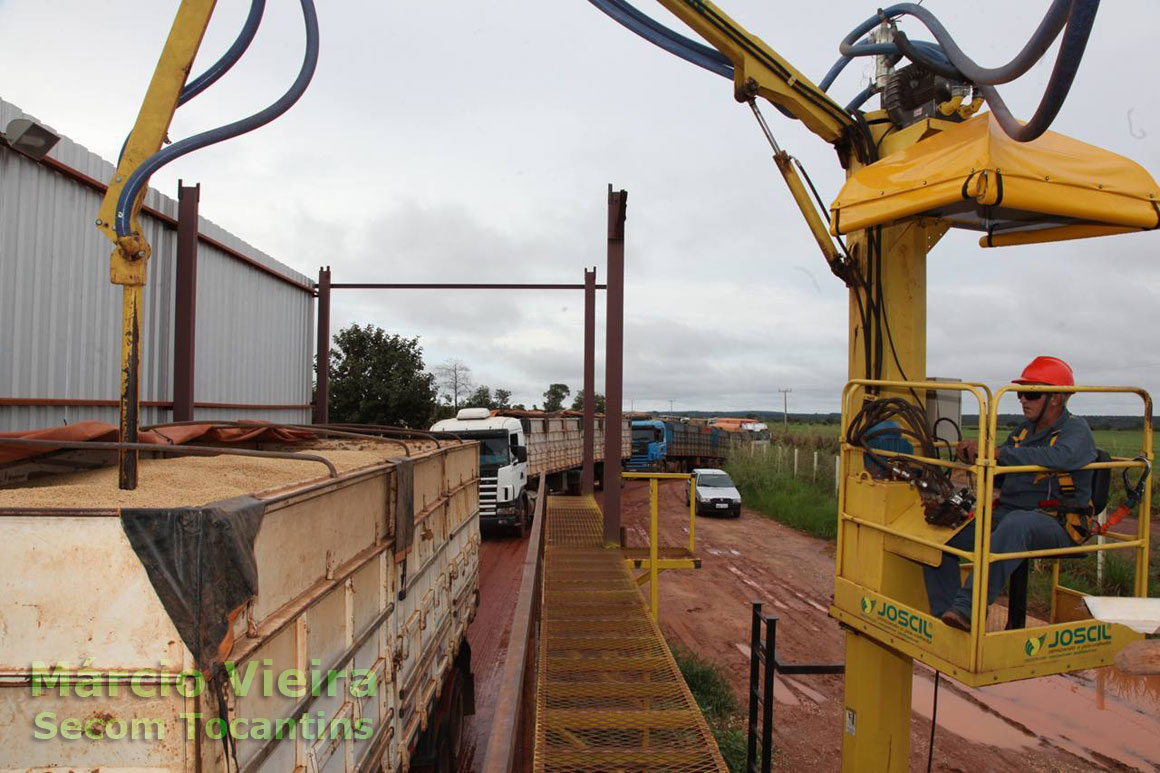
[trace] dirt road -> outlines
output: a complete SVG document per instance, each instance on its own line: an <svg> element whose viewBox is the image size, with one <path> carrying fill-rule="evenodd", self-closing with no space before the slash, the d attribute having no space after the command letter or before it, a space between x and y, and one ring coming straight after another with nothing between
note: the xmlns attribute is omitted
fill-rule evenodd
<svg viewBox="0 0 1160 773"><path fill-rule="evenodd" d="M845 642L838 624L826 614L833 587L833 544L799 533L745 509L740 519L696 519L697 552L704 560L700 571L666 572L660 578L661 626L670 641L680 643L726 670L740 700L748 687L750 602L761 599L767 612L779 615L778 657L791 662L841 662ZM971 690L945 677L940 683L934 769L971 771L1082 770L1160 770L1160 677L1128 679L1113 668ZM840 761L843 684L841 676L779 677L776 687L775 741L779 750L775 766L781 770L837 770ZM915 669L910 770L926 769L934 674L920 664ZM680 482L665 482L660 490L662 545L688 544L688 514ZM630 545L647 545L648 484L633 482L626 487L622 501Z"/></svg>

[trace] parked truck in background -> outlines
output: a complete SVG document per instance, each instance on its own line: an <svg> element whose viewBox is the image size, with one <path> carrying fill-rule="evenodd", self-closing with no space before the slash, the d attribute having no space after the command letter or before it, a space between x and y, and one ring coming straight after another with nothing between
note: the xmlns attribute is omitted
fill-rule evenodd
<svg viewBox="0 0 1160 773"><path fill-rule="evenodd" d="M583 423L581 414L569 411L552 414L535 411L504 410L496 411L485 408L464 408L459 410L455 418L442 420L432 426L431 431L451 435L464 440L478 440L480 464L480 526L508 527L525 525L533 512L530 491L541 475L551 475L580 468L583 460ZM594 433L594 454L598 479L602 480L602 464L604 456L604 418L597 415ZM630 455L629 422L622 421L622 458Z"/></svg>
<svg viewBox="0 0 1160 773"><path fill-rule="evenodd" d="M746 441L739 433L729 432L719 428L701 425L676 419L664 421L667 443L666 452L667 466L673 470L691 471L696 468L714 466L722 464L730 452L742 446Z"/></svg>
<svg viewBox="0 0 1160 773"><path fill-rule="evenodd" d="M631 425L631 454L625 468L631 471L653 471L663 469L665 461L667 444L665 423L659 420L632 420Z"/></svg>

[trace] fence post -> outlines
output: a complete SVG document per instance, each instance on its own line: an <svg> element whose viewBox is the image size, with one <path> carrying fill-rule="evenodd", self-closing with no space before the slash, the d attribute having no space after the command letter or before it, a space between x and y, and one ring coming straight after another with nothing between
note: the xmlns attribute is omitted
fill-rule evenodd
<svg viewBox="0 0 1160 773"><path fill-rule="evenodd" d="M749 706L749 721L747 747L746 771L756 771L756 751L758 728L758 702L760 695L761 629L761 619L762 601L752 601L751 643L750 664Z"/></svg>
<svg viewBox="0 0 1160 773"><path fill-rule="evenodd" d="M816 449L813 454L813 479L816 481L818 473L818 455L819 453Z"/></svg>
<svg viewBox="0 0 1160 773"><path fill-rule="evenodd" d="M793 450L793 474L796 479L798 477L799 461L799 449L795 447Z"/></svg>
<svg viewBox="0 0 1160 773"><path fill-rule="evenodd" d="M774 686L775 674L777 666L776 655L776 630L778 617L774 616L765 617L766 637L764 658L765 664L762 728L763 742L761 770L765 773L771 772L771 767L773 748L773 716L775 705L774 696L775 690Z"/></svg>

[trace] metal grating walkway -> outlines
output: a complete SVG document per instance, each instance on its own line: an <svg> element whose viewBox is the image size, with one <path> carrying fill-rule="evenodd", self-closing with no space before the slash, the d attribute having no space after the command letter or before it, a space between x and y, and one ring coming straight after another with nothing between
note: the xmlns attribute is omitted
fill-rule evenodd
<svg viewBox="0 0 1160 773"><path fill-rule="evenodd" d="M535 771L727 771L701 713L697 707L658 628L652 619L619 551L602 547L602 513L591 497L552 497L548 499L539 664L537 678L534 766Z"/></svg>

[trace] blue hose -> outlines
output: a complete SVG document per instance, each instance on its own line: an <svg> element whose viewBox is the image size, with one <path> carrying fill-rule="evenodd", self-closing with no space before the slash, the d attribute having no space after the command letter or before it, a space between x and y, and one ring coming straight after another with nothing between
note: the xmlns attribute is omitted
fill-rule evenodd
<svg viewBox="0 0 1160 773"><path fill-rule="evenodd" d="M877 92L875 86L869 86L864 89L849 103L845 107L845 111L852 112L858 109L870 98Z"/></svg>
<svg viewBox="0 0 1160 773"><path fill-rule="evenodd" d="M249 47L260 25L266 0L252 0L250 11L239 35L228 51L203 74L186 85L179 98L178 105L183 105L210 86L232 68Z"/></svg>
<svg viewBox="0 0 1160 773"><path fill-rule="evenodd" d="M728 79L732 80L734 76L734 68L732 62L720 52L715 49L683 36L662 25L622 0L589 0L592 4L630 30L661 48L689 62Z"/></svg>
<svg viewBox="0 0 1160 773"><path fill-rule="evenodd" d="M1011 113L997 91L993 86L981 86L980 91L998 122L1006 134L1017 141L1026 142L1036 139L1047 130L1061 109L1076 75L1089 38L1100 0L1076 0L1072 7L1054 68L1041 102L1032 118L1025 124L1020 124Z"/></svg>
<svg viewBox="0 0 1160 773"><path fill-rule="evenodd" d="M923 23L934 36L948 60L958 72L958 77L978 85L998 85L1012 81L1025 73L1040 60L1068 21L1070 11L1083 0L1054 0L1037 28L1021 51L1009 63L993 68L983 68L964 53L938 19L927 9L914 3L902 3L891 7L890 11L913 16ZM897 34L905 39L902 33Z"/></svg>
<svg viewBox="0 0 1160 773"><path fill-rule="evenodd" d="M243 134L265 125L284 113L302 96L310 82L316 69L319 46L318 22L313 0L301 0L306 33L306 50L302 66L295 81L287 92L277 101L258 113L230 124L181 140L163 149L146 159L130 176L118 199L114 225L118 237L129 236L132 205L140 191L152 174L169 162L194 151Z"/></svg>
<svg viewBox="0 0 1160 773"><path fill-rule="evenodd" d="M844 38L839 47L842 57L821 82L825 90L843 69L848 57L859 56L900 54L940 75L975 84L1005 133L1017 141L1026 142L1041 136L1057 115L1070 90L1086 47L1100 0L1054 0L1043 20L1023 49L1008 64L995 68L982 68L963 53L945 28L929 10L912 3L902 3L891 6L864 21ZM1065 24L1066 29L1049 83L1033 118L1026 124L1019 124L993 86L1009 82L1027 71L1041 58ZM871 44L855 41L884 20L910 14L922 22L935 37L937 47L925 41L910 41L902 32L896 32L894 42L886 44Z"/></svg>

